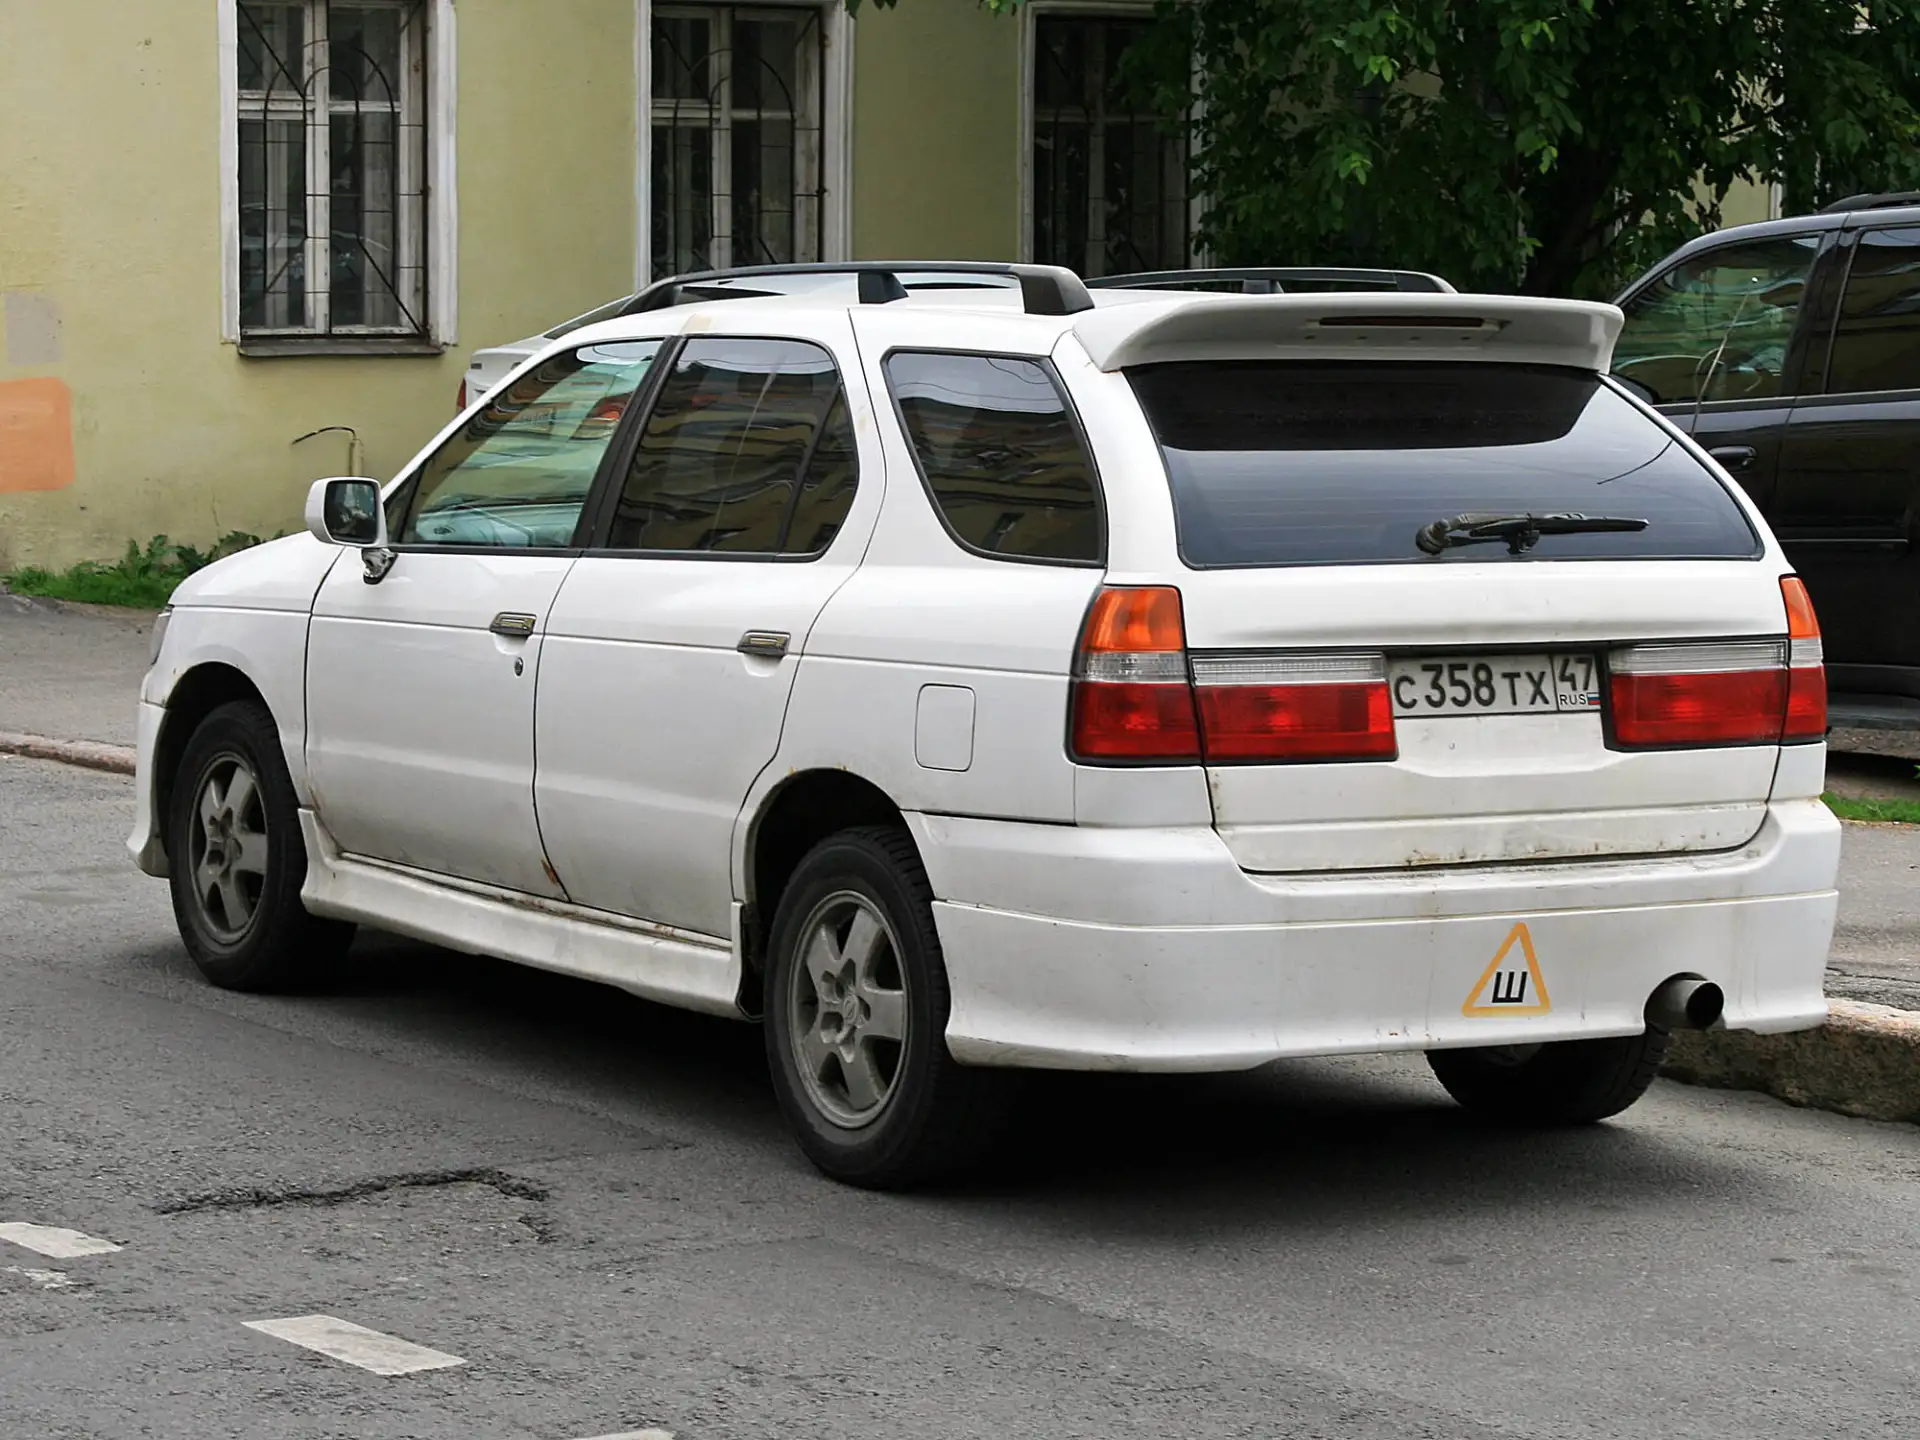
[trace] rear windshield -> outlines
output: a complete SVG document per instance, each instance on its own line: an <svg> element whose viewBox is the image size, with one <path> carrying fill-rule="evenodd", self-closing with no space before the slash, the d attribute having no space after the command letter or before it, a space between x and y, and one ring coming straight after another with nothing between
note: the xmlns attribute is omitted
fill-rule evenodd
<svg viewBox="0 0 1920 1440"><path fill-rule="evenodd" d="M1183 561L1201 569L1335 563L1462 563L1585 558L1755 558L1761 553L1758 537L1723 484L1650 419L1592 373L1558 368L1485 363L1289 362L1178 362L1133 368L1127 372L1166 458ZM1629 518L1648 522L1638 531L1544 535L1518 558L1499 542L1456 545L1430 557L1415 544L1418 530L1466 513L1512 515L1529 512Z"/></svg>

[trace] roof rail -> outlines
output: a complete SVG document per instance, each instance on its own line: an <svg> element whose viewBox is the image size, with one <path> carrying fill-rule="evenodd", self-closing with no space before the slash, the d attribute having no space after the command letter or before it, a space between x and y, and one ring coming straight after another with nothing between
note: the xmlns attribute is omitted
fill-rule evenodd
<svg viewBox="0 0 1920 1440"><path fill-rule="evenodd" d="M1454 287L1440 277L1423 272L1387 269L1343 267L1251 267L1172 270L1102 277L1084 282L1091 288L1163 289L1196 288L1238 281L1241 293L1258 294L1285 293L1290 283L1297 286L1336 285L1346 287L1430 293L1454 293Z"/></svg>
<svg viewBox="0 0 1920 1440"><path fill-rule="evenodd" d="M1837 201L1822 208L1818 213L1829 214L1907 206L1920 205L1920 191L1854 195Z"/></svg>
<svg viewBox="0 0 1920 1440"><path fill-rule="evenodd" d="M969 261L949 262L914 261L910 262L835 262L737 267L678 275L655 283L635 296L625 313L632 314L727 297L727 291L699 293L701 287L714 281L795 276L855 276L860 304L883 304L909 297L909 290L899 277L919 275L1002 277L1019 285L1025 314L1063 316L1094 308L1084 283L1073 272L1058 266Z"/></svg>

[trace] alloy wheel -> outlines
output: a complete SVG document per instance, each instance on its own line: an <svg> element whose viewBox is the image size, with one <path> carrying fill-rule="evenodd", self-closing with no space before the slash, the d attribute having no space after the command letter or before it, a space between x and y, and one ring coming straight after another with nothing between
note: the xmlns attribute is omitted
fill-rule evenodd
<svg viewBox="0 0 1920 1440"><path fill-rule="evenodd" d="M908 998L898 939L884 913L864 895L845 889L822 899L799 929L801 954L789 973L789 1033L795 1064L809 1100L821 1116L842 1129L860 1129L876 1120L895 1093L903 1068L907 1042Z"/></svg>
<svg viewBox="0 0 1920 1440"><path fill-rule="evenodd" d="M202 920L210 934L223 944L235 944L247 935L259 911L269 854L264 802L257 776L244 757L230 753L219 756L203 773L189 825L189 869L192 892Z"/></svg>

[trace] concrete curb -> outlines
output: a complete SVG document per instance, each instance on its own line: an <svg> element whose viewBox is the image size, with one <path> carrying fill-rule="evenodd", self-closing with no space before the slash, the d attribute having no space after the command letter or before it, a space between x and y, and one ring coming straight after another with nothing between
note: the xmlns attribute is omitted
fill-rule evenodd
<svg viewBox="0 0 1920 1440"><path fill-rule="evenodd" d="M100 742L63 740L35 735L0 731L0 753L52 761L119 774L132 775L135 771L136 752L133 748Z"/></svg>
<svg viewBox="0 0 1920 1440"><path fill-rule="evenodd" d="M1742 1032L1683 1032L1676 1035L1662 1074L1688 1084L1759 1091L1796 1105L1878 1120L1920 1122L1920 1013L1856 1001L1831 1000L1827 1024L1817 1029L1778 1035L1758 1035Z"/></svg>

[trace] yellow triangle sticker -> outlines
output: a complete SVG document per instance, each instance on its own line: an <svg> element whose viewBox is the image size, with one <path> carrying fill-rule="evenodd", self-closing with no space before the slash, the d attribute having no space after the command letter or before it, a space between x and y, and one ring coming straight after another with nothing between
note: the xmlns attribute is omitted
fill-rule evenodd
<svg viewBox="0 0 1920 1440"><path fill-rule="evenodd" d="M1535 1016L1550 1013L1551 1003L1528 927L1522 922L1516 923L1478 980L1462 1007L1463 1016Z"/></svg>

